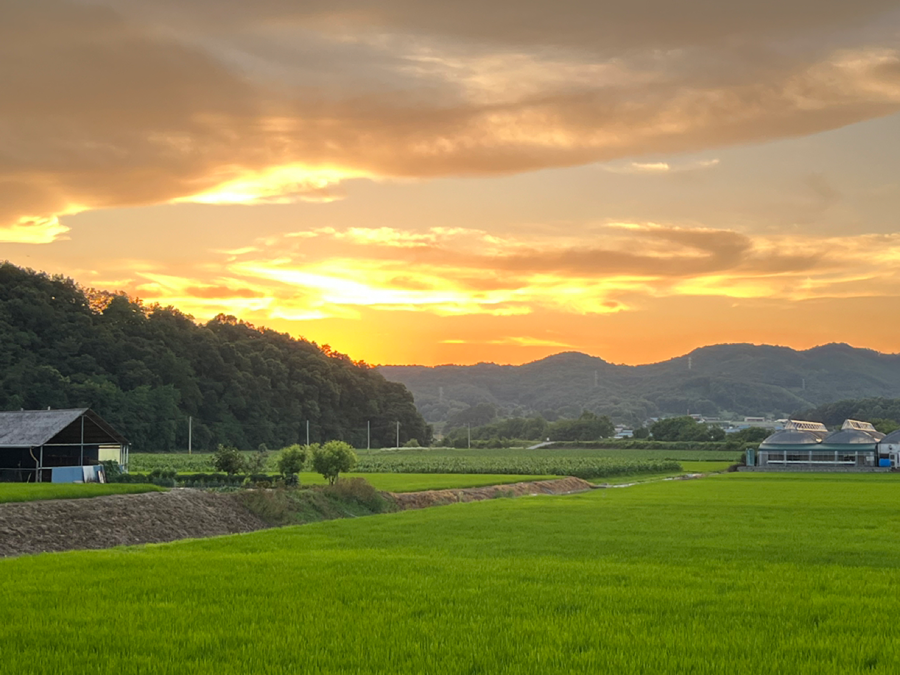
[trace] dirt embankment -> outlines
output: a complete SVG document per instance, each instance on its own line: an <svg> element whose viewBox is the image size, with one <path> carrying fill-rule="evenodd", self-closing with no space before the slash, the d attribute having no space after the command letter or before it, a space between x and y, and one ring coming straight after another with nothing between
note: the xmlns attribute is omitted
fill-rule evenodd
<svg viewBox="0 0 900 675"><path fill-rule="evenodd" d="M54 500L0 504L0 557L81 549L103 549L117 546L165 542L255 531L273 526L247 509L236 493L218 493L195 489L180 489L167 492L104 496L85 499ZM576 477L563 479L475 488L441 490L410 493L383 493L403 510L498 498L545 494L559 495L586 491L596 487Z"/></svg>
<svg viewBox="0 0 900 675"><path fill-rule="evenodd" d="M112 495L86 499L54 500L0 504L0 557L77 549L100 549L123 545L166 542L182 539L206 537L254 531L268 527L266 523L248 511L233 494L184 489L131 495Z"/></svg>
<svg viewBox="0 0 900 675"><path fill-rule="evenodd" d="M543 495L560 495L587 491L597 487L579 478L568 477L560 479L532 482L526 482L475 488L452 489L405 493L386 493L404 510L430 507L462 502L480 501L504 497L513 497Z"/></svg>

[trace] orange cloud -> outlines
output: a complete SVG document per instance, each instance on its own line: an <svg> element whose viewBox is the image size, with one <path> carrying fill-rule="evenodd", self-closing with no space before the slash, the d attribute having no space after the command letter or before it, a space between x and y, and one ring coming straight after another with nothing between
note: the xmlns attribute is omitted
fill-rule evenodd
<svg viewBox="0 0 900 675"><path fill-rule="evenodd" d="M566 238L545 237L539 245L533 238L491 235L475 230L433 228L415 235L416 247L396 244L408 240L387 228L323 230L304 238L286 237L259 242L242 252L228 252L223 262L177 275L143 268L125 288L148 301L173 304L203 319L221 312L250 317L259 324L269 321L356 320L375 312L404 312L442 317L511 317L550 312L572 316L630 314L660 298L717 297L734 300L761 299L791 303L820 299L900 295L900 235L868 235L853 237L750 236L731 231L652 224L616 224L605 230L604 248L572 249ZM573 346L570 340L521 334L481 340L485 344L529 346ZM470 254L472 241L484 241L484 253Z"/></svg>
<svg viewBox="0 0 900 675"><path fill-rule="evenodd" d="M0 223L7 239L50 242L62 232L46 228L41 236L14 235L24 218L48 221L70 212L71 203L87 209L183 202L252 204L338 200L341 183L353 178L396 179L503 174L688 151L809 134L900 111L900 55L893 40L844 29L850 15L871 29L897 24L888 1L808 3L807 11L786 11L782 3L715 11L699 0L672 10L664 1L614 10L587 2L569 3L579 11L501 3L493 10L471 3L312 3L249 3L244 7L192 3L72 2L65 0L14 0L0 4L0 62L21 65L0 70L0 117L4 122L0 160ZM634 172L663 173L686 169L671 161L625 163ZM805 40L812 29L825 32L822 40Z"/></svg>
<svg viewBox="0 0 900 675"><path fill-rule="evenodd" d="M17 221L5 226L0 222L0 243L46 244L54 241L69 231L69 228L61 224L56 216L48 217L22 217Z"/></svg>

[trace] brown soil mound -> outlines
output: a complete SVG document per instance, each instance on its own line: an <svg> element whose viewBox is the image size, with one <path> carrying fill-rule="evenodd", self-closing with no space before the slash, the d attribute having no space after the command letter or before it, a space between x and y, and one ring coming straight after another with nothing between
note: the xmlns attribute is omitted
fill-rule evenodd
<svg viewBox="0 0 900 675"><path fill-rule="evenodd" d="M54 551L109 548L114 546L153 543L254 531L268 527L266 523L251 513L238 502L234 494L205 492L200 490L175 490L168 492L105 496L86 499L56 500L0 504L0 557Z"/></svg>
<svg viewBox="0 0 900 675"><path fill-rule="evenodd" d="M403 510L423 508L461 502L479 501L503 497L531 496L544 494L559 495L590 490L596 487L584 480L572 477L562 479L533 482L525 482L510 484L475 488L453 489L405 493L387 493Z"/></svg>

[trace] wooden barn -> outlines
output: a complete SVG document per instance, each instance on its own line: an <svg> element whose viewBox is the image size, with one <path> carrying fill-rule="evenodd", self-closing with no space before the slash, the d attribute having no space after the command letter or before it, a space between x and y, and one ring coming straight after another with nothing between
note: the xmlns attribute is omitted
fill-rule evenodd
<svg viewBox="0 0 900 675"><path fill-rule="evenodd" d="M48 482L61 483L106 481L101 461L114 460L124 467L128 463L128 441L92 410L80 409L0 412L0 482Z"/></svg>

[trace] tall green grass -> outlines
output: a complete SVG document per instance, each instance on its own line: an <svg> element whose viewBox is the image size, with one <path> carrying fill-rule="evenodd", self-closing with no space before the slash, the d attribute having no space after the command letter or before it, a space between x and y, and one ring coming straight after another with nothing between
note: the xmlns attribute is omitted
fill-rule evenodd
<svg viewBox="0 0 900 675"><path fill-rule="evenodd" d="M722 673L825 674L900 672L900 638L894 625L900 613L900 506L897 475L785 476L730 474L701 480L664 482L566 496L498 500L325 523L208 540L98 552L57 554L0 561L0 673L182 673L186 674L289 673L688 673L718 675Z"/></svg>
<svg viewBox="0 0 900 675"><path fill-rule="evenodd" d="M117 494L131 494L162 490L162 488L145 484L76 484L28 483L0 483L0 503L37 501L42 500L84 498Z"/></svg>

